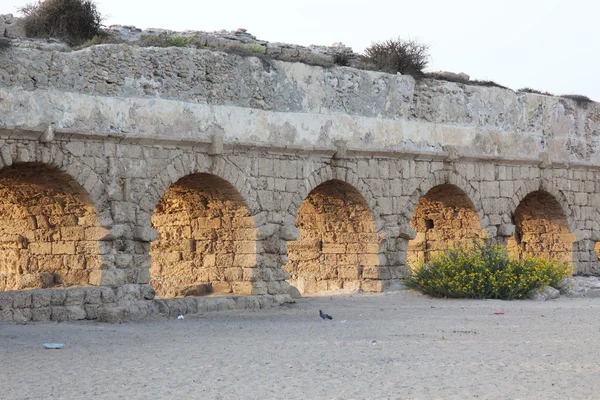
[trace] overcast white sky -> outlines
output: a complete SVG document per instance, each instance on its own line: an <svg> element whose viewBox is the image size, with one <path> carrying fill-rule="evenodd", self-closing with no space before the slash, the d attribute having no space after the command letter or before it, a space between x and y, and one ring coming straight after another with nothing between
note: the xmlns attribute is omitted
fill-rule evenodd
<svg viewBox="0 0 600 400"><path fill-rule="evenodd" d="M212 30L245 28L259 39L308 45L313 44L328 45L339 41L361 53L372 42L397 37L416 39L430 45L431 63L428 71L442 70L467 73L474 79L489 79L514 89L528 87L557 94L582 94L600 102L600 33L598 26L600 11L600 1L594 0L417 0L406 1L400 0L304 0L300 1L236 0L205 1L191 0L156 1L152 0L96 0L99 10L106 18L105 25L119 24L180 30ZM0 13L13 13L29 1L3 0L0 5Z"/></svg>

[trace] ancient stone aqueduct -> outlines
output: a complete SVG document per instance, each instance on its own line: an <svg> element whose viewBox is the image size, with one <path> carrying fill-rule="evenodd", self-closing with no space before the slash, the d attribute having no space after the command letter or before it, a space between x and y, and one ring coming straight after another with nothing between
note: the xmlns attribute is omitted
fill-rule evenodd
<svg viewBox="0 0 600 400"><path fill-rule="evenodd" d="M293 289L305 294L335 291L378 292L394 288L406 272L407 261L426 258L431 250L476 237L498 238L513 247L573 260L576 274L600 274L596 244L600 239L600 104L492 88L340 67L325 68L189 48L143 48L127 45L104 45L71 52L45 51L22 47L0 53L0 320L44 320L89 319L162 312L172 315L218 309L262 307L287 301Z"/></svg>

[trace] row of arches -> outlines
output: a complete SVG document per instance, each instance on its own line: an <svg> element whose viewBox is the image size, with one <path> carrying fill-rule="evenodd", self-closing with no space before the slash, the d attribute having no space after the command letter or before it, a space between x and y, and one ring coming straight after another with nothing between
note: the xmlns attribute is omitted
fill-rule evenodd
<svg viewBox="0 0 600 400"><path fill-rule="evenodd" d="M150 245L151 283L160 297L172 297L235 293L239 285L256 279L255 269L259 264L259 256L263 250L253 212L235 186L224 179L208 173L194 173L180 179L166 190L154 208L150 220L158 236ZM99 220L97 211L85 189L67 174L38 163L20 163L0 169L0 290L95 284L93 272L101 270L102 260L100 241L106 233ZM282 267L289 275L288 282L303 293L360 288L361 280L382 278L379 271L385 236L377 226L371 207L360 191L348 183L332 177L313 188L301 202L295 221L300 233L298 239L287 242L287 263ZM427 259L436 251L486 235L478 213L468 194L453 184L442 183L430 189L417 200L410 224L417 235L407 243L406 263ZM535 190L525 196L513 213L515 234L506 241L509 249L548 255L570 261L574 239L564 212L556 198L543 190Z"/></svg>

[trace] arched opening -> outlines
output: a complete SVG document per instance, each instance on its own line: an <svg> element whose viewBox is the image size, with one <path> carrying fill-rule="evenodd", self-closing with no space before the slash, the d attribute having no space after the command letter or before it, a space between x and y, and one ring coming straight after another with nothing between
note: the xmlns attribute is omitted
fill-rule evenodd
<svg viewBox="0 0 600 400"><path fill-rule="evenodd" d="M101 268L101 259L98 240L103 236L106 230L100 226L96 210L84 189L72 178L64 173L40 164L26 163L3 168L0 172L0 290L9 290L90 284L90 273Z"/></svg>
<svg viewBox="0 0 600 400"><path fill-rule="evenodd" d="M414 212L410 225L416 230L416 237L408 243L407 262L409 266L419 262L428 262L435 252L455 246L470 245L473 239L485 236L481 228L479 218L473 204L466 194L459 188L450 184L442 184L433 188L420 198Z"/></svg>
<svg viewBox="0 0 600 400"><path fill-rule="evenodd" d="M252 270L256 265L256 229L248 208L239 192L227 181L210 174L193 174L179 180L169 188L156 206L152 219L152 225L157 231L157 240L151 244L151 283L160 298L173 297L236 293L236 283L251 280Z"/></svg>
<svg viewBox="0 0 600 400"><path fill-rule="evenodd" d="M513 254L528 254L536 256L544 256L565 261L572 261L572 249L575 238L569 231L568 222L560 204L552 195L544 191L535 191L525 196L514 212L515 235L508 240L507 247Z"/></svg>
<svg viewBox="0 0 600 400"><path fill-rule="evenodd" d="M379 266L378 256L380 237L376 232L373 217L365 200L355 188L341 181L331 180L320 185L311 191L300 207L296 221L300 234L299 240L287 242L289 263L284 267L291 276L289 283L304 294L336 290L359 290L365 269Z"/></svg>

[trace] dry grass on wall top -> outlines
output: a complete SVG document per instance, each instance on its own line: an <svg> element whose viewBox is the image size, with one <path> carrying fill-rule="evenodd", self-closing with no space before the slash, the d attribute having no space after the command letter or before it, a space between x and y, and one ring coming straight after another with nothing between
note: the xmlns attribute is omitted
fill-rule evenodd
<svg viewBox="0 0 600 400"><path fill-rule="evenodd" d="M458 245L468 245L475 238L485 237L485 233L481 228L479 218L472 203L464 192L456 186L447 184L434 187L424 196L420 198L413 214L411 225L416 231L416 238L409 241L407 257L407 264L411 265L418 262L426 262L437 252Z"/></svg>
<svg viewBox="0 0 600 400"><path fill-rule="evenodd" d="M90 273L101 267L98 241L107 231L99 225L95 208L79 185L63 173L37 165L26 165L20 164L0 170L0 291L7 290L50 287L60 285L86 285L90 283Z"/></svg>
<svg viewBox="0 0 600 400"><path fill-rule="evenodd" d="M199 296L208 294L247 293L256 263L256 231L253 220L242 197L232 185L217 177L207 174L196 174L181 179L168 189L156 207L151 223L157 229L158 239L151 244L151 282L159 297Z"/></svg>
<svg viewBox="0 0 600 400"><path fill-rule="evenodd" d="M379 260L378 254L381 238L375 231L373 217L364 199L357 190L345 183L338 181L329 181L314 189L303 202L298 213L296 224L300 231L300 239L288 243L288 251L289 263L284 267L291 275L290 284L298 288L301 293L311 293L340 290L357 290L361 288L361 281L365 279L385 279L378 270Z"/></svg>

